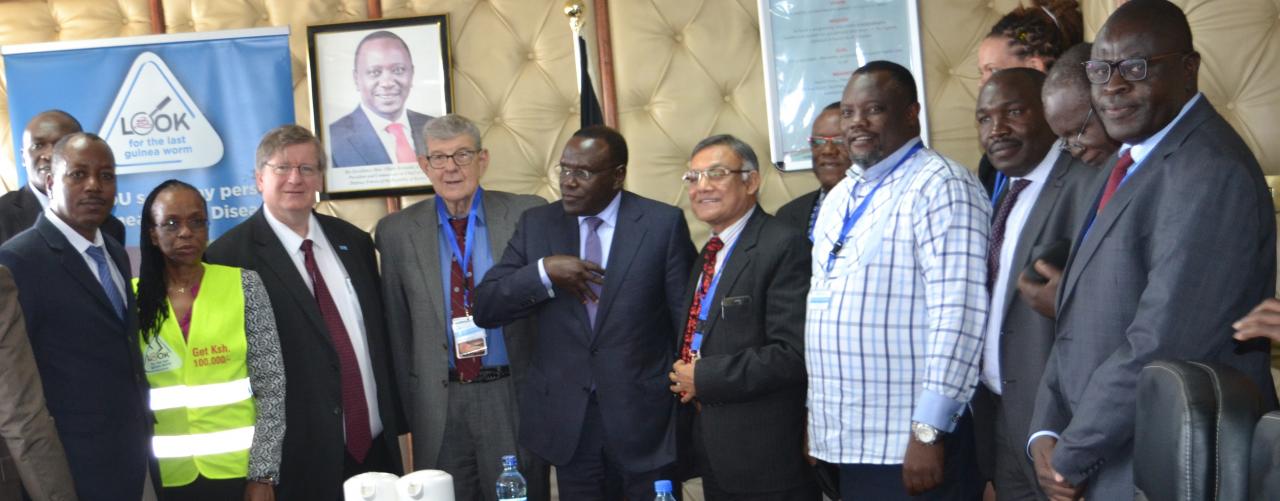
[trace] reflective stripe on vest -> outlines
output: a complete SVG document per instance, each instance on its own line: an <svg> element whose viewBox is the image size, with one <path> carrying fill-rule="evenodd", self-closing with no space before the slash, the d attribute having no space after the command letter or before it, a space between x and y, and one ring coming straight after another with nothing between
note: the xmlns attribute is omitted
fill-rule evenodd
<svg viewBox="0 0 1280 501"><path fill-rule="evenodd" d="M241 269L204 263L204 273L192 306L188 336L183 335L175 312L170 308L157 333L141 344L144 368L151 388L150 403L156 418L153 447L159 461L162 484L167 487L186 486L201 476L211 479L229 479L246 477L256 414L247 364L248 344L245 331L245 304Z"/></svg>

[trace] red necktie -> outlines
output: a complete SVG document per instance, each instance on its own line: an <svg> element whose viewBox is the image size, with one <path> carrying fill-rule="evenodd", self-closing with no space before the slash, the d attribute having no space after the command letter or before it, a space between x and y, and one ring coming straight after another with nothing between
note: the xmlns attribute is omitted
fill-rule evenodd
<svg viewBox="0 0 1280 501"><path fill-rule="evenodd" d="M691 351L694 334L698 327L700 308L714 277L718 251L723 248L723 241L717 237L712 237L705 246L702 253L703 264L701 277L698 289L694 296L689 312L680 355L681 359L689 363L692 357Z"/></svg>
<svg viewBox="0 0 1280 501"><path fill-rule="evenodd" d="M396 163L414 163L416 159L413 146L409 141L405 133L403 124L395 123L387 125L386 130L394 136L396 144Z"/></svg>
<svg viewBox="0 0 1280 501"><path fill-rule="evenodd" d="M1131 155L1132 147L1123 154L1119 159L1108 179L1103 193L1095 213L1101 213L1106 204L1107 204L1125 177L1130 167L1133 165L1134 161Z"/></svg>
<svg viewBox="0 0 1280 501"><path fill-rule="evenodd" d="M466 295L472 290L472 278L466 274L457 257L452 258L450 286L451 312L451 318L466 317L469 313L465 304ZM454 359L454 365L459 377L463 381L470 381L475 379L478 375L482 365L482 357L457 358L456 348L450 351ZM466 256L466 243L465 238L467 222L467 218L449 219L450 225L459 244L459 250ZM471 263L467 263L467 269L471 268Z"/></svg>
<svg viewBox="0 0 1280 501"><path fill-rule="evenodd" d="M307 238L302 245L305 268L312 279L314 295L340 362L341 387L347 451L358 463L363 463L371 447L372 440L368 409L357 359L349 336L337 307L319 270L313 251L313 241Z"/></svg>
<svg viewBox="0 0 1280 501"><path fill-rule="evenodd" d="M1007 220L1020 194L1032 181L1024 179L1018 179L1012 185L1000 203L991 228L987 260L988 272L987 279L988 293L992 293L999 269L1000 254L1005 234Z"/></svg>

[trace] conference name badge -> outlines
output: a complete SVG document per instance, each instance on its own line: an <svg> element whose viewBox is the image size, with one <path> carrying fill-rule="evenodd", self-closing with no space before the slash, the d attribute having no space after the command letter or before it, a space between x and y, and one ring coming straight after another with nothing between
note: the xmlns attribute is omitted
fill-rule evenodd
<svg viewBox="0 0 1280 501"><path fill-rule="evenodd" d="M182 360L167 342L160 335L153 335L147 344L144 354L144 371L149 374L169 371L182 367Z"/></svg>
<svg viewBox="0 0 1280 501"><path fill-rule="evenodd" d="M825 311L829 309L833 299L833 291L825 289L815 289L810 291L808 298L808 311Z"/></svg>
<svg viewBox="0 0 1280 501"><path fill-rule="evenodd" d="M452 323L455 345L455 352L458 359L481 357L487 354L487 336L486 331L475 324L472 316L453 318Z"/></svg>

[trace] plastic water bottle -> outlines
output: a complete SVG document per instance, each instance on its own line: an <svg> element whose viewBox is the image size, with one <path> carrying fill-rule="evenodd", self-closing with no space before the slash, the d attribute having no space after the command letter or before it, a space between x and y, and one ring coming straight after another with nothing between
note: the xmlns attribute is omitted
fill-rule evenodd
<svg viewBox="0 0 1280 501"><path fill-rule="evenodd" d="M672 493L672 484L670 480L659 480L655 482L654 487L656 494L655 501L677 501Z"/></svg>
<svg viewBox="0 0 1280 501"><path fill-rule="evenodd" d="M527 491L526 482L524 478L517 469L517 460L515 455L507 455L502 457L503 470L496 483L496 490L498 501L526 501Z"/></svg>

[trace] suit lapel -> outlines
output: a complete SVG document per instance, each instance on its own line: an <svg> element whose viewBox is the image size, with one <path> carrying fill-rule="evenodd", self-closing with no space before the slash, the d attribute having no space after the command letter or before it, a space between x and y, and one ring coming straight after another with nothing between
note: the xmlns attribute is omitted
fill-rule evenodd
<svg viewBox="0 0 1280 501"><path fill-rule="evenodd" d="M440 268L439 237L440 239L438 218L435 208L435 197L431 197L407 210L414 210L420 212L409 217L418 227L418 231L413 232L410 236L418 266L424 277L427 292L428 306L433 315L437 316L441 326L446 325L443 292L438 286L442 283L444 270Z"/></svg>
<svg viewBox="0 0 1280 501"><path fill-rule="evenodd" d="M348 135L347 139L352 145L354 151L360 154L366 165L386 164L391 162L385 148L377 136L377 132L363 111L358 107L352 115L354 124L354 134ZM365 157L364 152L373 152L373 157ZM360 131L368 131L367 134Z"/></svg>
<svg viewBox="0 0 1280 501"><path fill-rule="evenodd" d="M719 282L713 296L704 298L704 303L709 309L706 324L702 326L703 342L705 346L707 336L713 332L720 315L717 311L717 306L722 305L725 298L750 264L763 222L763 210L757 206L739 236L737 241L731 248L727 247L717 254L719 259L728 259L723 265Z"/></svg>
<svg viewBox="0 0 1280 501"><path fill-rule="evenodd" d="M75 278L97 301L99 305L109 311L115 310L108 299L101 283L97 278L96 271L90 269L79 251L74 248L58 228L41 213L38 217L36 227L52 251L59 254L61 264L68 274ZM121 267L115 254L111 256L116 261L123 277L127 276L128 267ZM113 314L112 318L119 318L119 314Z"/></svg>
<svg viewBox="0 0 1280 501"><path fill-rule="evenodd" d="M643 245L647 230L641 222L643 212L635 208L628 194L624 192L621 199L611 242L604 283L596 316L597 324L591 328L594 337L595 330L608 314L614 300L619 293L619 289L639 248Z"/></svg>
<svg viewBox="0 0 1280 501"><path fill-rule="evenodd" d="M311 332L326 343L331 343L327 332L327 327L322 318L314 296L298 271L294 262L268 224L262 211L267 209L262 208L250 219L254 243L257 248L256 253L263 265L258 267L258 273L274 275L285 287L292 298L315 328Z"/></svg>
<svg viewBox="0 0 1280 501"><path fill-rule="evenodd" d="M1072 166L1072 157L1062 152L1057 160L1038 196L1020 234L1017 239L1011 266L1007 278L1005 294L1002 300L1003 307L1002 312L1007 312L1016 295L1016 287L1018 276L1033 257L1030 253L1039 240L1057 203L1064 183L1063 179Z"/></svg>

